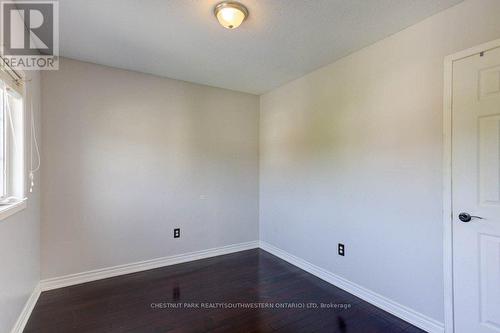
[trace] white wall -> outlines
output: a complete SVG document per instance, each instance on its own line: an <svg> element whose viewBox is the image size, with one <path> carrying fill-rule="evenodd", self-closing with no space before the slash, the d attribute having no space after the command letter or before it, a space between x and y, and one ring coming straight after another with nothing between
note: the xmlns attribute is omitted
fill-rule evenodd
<svg viewBox="0 0 500 333"><path fill-rule="evenodd" d="M447 55L500 37L500 0L476 0L465 2L375 44L277 89L261 97L260 194L260 239L437 320L443 322L442 201L442 132L443 60ZM339 241L346 244L346 257L338 257L336 248Z"/></svg>
<svg viewBox="0 0 500 333"><path fill-rule="evenodd" d="M63 58L59 70L42 74L43 110L43 145L47 147L44 153L42 227L42 279L166 256L250 241L258 240L258 140L259 96L251 95L75 61ZM173 227L181 227L181 239L173 239Z"/></svg>
<svg viewBox="0 0 500 333"><path fill-rule="evenodd" d="M12 329L26 302L40 279L40 187L38 183L33 192L28 194L27 208L0 222L0 332L8 332ZM27 104L32 93L38 135L40 135L40 77L38 73L29 71L27 75L31 81L28 86ZM29 131L29 114L27 114L27 131ZM37 182L39 182L39 174L37 174ZM27 148L29 154L29 141Z"/></svg>

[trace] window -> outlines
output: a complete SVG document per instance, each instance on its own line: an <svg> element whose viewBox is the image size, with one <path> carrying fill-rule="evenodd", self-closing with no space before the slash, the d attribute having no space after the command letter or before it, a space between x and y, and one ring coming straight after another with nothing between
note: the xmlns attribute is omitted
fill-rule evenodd
<svg viewBox="0 0 500 333"><path fill-rule="evenodd" d="M24 177L25 173L24 158L24 114L23 97L18 89L11 86L4 81L0 80L0 210L3 206L15 204L23 200L25 195L24 186Z"/></svg>

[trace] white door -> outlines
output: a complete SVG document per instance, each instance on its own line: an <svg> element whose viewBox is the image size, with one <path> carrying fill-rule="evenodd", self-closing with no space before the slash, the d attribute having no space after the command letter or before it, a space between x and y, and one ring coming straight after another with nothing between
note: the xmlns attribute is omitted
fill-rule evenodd
<svg viewBox="0 0 500 333"><path fill-rule="evenodd" d="M453 65L452 144L453 268L453 274L455 333L500 333L500 47L456 61ZM471 217L470 222L467 214L481 218Z"/></svg>

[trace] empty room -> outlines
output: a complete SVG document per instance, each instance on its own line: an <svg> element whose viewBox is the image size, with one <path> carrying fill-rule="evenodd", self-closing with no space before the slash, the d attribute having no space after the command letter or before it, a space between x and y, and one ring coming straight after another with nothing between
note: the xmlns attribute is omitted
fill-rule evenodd
<svg viewBox="0 0 500 333"><path fill-rule="evenodd" d="M500 0L32 0L0 1L0 333L177 333L181 332L294 333L500 333Z"/></svg>

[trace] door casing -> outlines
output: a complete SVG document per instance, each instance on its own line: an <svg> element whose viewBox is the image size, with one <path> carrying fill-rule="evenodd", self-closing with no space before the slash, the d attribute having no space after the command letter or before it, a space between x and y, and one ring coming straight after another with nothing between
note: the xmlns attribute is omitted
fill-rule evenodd
<svg viewBox="0 0 500 333"><path fill-rule="evenodd" d="M453 188L452 169L452 117L453 109L452 105L453 67L454 62L486 51L500 47L500 39L473 47L446 57L444 63L444 81L443 126L443 229L443 243L444 292L444 327L446 333L454 333L453 285L453 232L452 225L453 221L452 192Z"/></svg>

